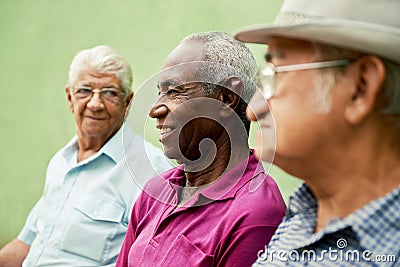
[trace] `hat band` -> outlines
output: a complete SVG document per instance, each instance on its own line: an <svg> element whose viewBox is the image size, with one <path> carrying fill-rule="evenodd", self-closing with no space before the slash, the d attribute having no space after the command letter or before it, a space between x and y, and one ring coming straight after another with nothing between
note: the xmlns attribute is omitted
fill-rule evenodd
<svg viewBox="0 0 400 267"><path fill-rule="evenodd" d="M298 14L298 13L285 12L277 15L276 19L274 21L274 25L279 26L286 26L298 24L303 24L311 22L314 22L316 17L311 16L307 15ZM321 18L319 18L319 20L324 20Z"/></svg>

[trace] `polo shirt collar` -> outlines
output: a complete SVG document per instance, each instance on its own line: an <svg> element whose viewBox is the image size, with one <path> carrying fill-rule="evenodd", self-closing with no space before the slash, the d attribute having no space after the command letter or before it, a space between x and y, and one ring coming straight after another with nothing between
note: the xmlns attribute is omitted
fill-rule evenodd
<svg viewBox="0 0 400 267"><path fill-rule="evenodd" d="M262 165L256 158L253 151L252 151L251 155L246 159L238 164L215 182L207 186L203 189L200 189L198 193L190 200L184 206L190 206L207 203L217 200L223 200L234 197L238 190L250 181L253 177L257 177L259 174L264 172ZM170 177L166 177L170 185L175 191L177 195L185 183L184 165L180 165Z"/></svg>

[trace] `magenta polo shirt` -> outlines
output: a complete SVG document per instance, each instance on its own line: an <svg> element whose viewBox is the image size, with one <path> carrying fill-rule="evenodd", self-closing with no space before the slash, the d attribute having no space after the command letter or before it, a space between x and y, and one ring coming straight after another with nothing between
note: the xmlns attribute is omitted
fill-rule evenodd
<svg viewBox="0 0 400 267"><path fill-rule="evenodd" d="M117 266L163 267L216 266L243 267L250 266L257 258L257 252L263 249L273 235L285 212L285 205L279 190L274 180L265 173L263 168L253 154L248 159L237 165L215 183L200 191L183 207L175 209L178 198L179 186L185 183L185 177L182 166L174 168L150 180L134 205L126 236L117 261Z"/></svg>

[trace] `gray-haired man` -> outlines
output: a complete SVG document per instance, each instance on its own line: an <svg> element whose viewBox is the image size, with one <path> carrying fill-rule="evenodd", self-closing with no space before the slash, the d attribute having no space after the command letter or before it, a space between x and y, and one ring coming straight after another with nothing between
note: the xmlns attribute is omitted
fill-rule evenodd
<svg viewBox="0 0 400 267"><path fill-rule="evenodd" d="M273 130L272 115L275 122L277 143L274 162L289 173L299 177L305 182L293 195L285 218L266 249L260 251L257 266L398 266L400 259L400 105L400 2L391 0L340 0L325 2L317 0L286 0L274 24L246 29L236 34L236 38L243 41L268 44L265 66L260 73L260 82L265 95L258 94L251 100L248 111L248 118L260 121L263 142L257 153L262 159L274 151L266 138Z"/></svg>
<svg viewBox="0 0 400 267"><path fill-rule="evenodd" d="M256 63L250 51L245 45L226 33L216 32L205 32L191 35L183 40L168 56L163 65L163 70L158 76L157 84L159 95L150 112L150 116L156 119L156 125L160 132L160 140L163 145L165 155L178 161L181 165L154 178L147 184L134 206L127 233L116 266L231 266L248 266L256 259L256 252L263 247L263 239L271 237L282 218L285 206L277 186L272 178L268 176L248 145L248 133L250 125L245 113L248 101L255 91ZM258 181L259 186L252 189L253 180ZM244 257L243 253L252 254L252 257Z"/></svg>

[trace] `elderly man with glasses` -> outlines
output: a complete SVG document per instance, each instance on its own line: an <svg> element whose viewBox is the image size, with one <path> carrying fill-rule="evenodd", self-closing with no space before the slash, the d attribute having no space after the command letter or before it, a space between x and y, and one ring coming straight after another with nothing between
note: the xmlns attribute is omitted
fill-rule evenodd
<svg viewBox="0 0 400 267"><path fill-rule="evenodd" d="M76 136L50 160L47 170L44 193L30 213L24 227L18 237L5 246L0 252L0 266L95 266L110 266L114 265L127 228L131 208L140 190L133 180L150 178L170 168L161 151L132 132L124 122L133 94L131 90L132 76L129 64L110 47L104 45L81 51L76 55L71 64L66 92L69 108L74 117L76 126ZM127 160L131 169L127 169Z"/></svg>
<svg viewBox="0 0 400 267"><path fill-rule="evenodd" d="M316 0L286 0L273 25L263 25L244 29L236 34L237 39L247 42L268 44L265 67L260 71L260 84L264 93L255 94L249 105L247 117L261 124L260 141L257 154L261 159L267 159L275 152L274 163L289 173L302 179L305 183L293 193L286 216L268 246L258 254L256 266L379 266L398 266L400 253L400 74L400 1L384 0L379 1L367 0L338 0L327 2ZM276 149L270 145L270 132L276 130Z"/></svg>

